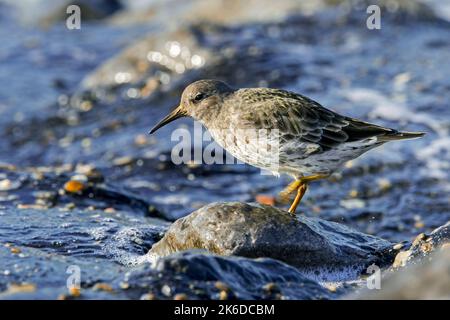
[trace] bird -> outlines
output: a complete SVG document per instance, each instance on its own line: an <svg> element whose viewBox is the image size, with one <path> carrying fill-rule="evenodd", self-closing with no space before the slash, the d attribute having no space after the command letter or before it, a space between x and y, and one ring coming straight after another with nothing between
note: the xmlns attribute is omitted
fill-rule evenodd
<svg viewBox="0 0 450 320"><path fill-rule="evenodd" d="M291 176L294 180L279 194L286 200L293 192L297 192L288 210L290 214L295 215L296 209L305 193L310 182L326 178L339 169L348 161L356 158L366 152L387 142L422 137L424 132L403 132L339 114L322 106L317 102L301 94L280 89L268 88L233 88L221 80L207 79L196 81L188 85L183 91L179 105L150 130L150 134L180 117L191 117L206 127L215 141L237 159L256 167L269 171L278 176L282 174Z"/></svg>

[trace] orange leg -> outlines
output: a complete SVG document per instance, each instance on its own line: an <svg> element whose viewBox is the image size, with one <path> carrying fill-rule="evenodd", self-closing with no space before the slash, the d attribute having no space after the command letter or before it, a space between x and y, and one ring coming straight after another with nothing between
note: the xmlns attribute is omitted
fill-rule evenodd
<svg viewBox="0 0 450 320"><path fill-rule="evenodd" d="M297 190L297 194L295 198L288 211L291 214L295 216L295 212L297 207L301 200L307 189L307 185L306 183L302 183L298 188Z"/></svg>
<svg viewBox="0 0 450 320"><path fill-rule="evenodd" d="M301 184L301 180L295 180L289 184L286 188L281 191L279 195L282 202L284 203L288 203L290 199L290 195L295 191L297 191Z"/></svg>
<svg viewBox="0 0 450 320"><path fill-rule="evenodd" d="M321 174L316 174L318 175L313 175L300 178L294 181L290 184L280 193L281 199L286 200L289 198L289 194L290 194L297 189L297 194L295 198L288 211L295 216L296 209L305 193L307 189L307 183L317 180L322 179L329 177L329 175Z"/></svg>

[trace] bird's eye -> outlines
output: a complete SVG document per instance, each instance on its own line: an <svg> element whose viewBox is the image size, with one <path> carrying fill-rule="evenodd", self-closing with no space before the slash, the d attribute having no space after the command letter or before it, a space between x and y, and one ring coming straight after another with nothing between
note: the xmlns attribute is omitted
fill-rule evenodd
<svg viewBox="0 0 450 320"><path fill-rule="evenodd" d="M204 100L205 94L201 93L197 93L194 98L194 101L198 102L202 100L203 98Z"/></svg>

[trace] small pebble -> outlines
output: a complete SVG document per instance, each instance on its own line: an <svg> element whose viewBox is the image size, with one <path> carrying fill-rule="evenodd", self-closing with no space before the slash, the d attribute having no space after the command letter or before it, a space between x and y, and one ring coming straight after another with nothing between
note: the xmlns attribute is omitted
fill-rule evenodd
<svg viewBox="0 0 450 320"><path fill-rule="evenodd" d="M140 297L140 300L156 300L156 296L152 293L148 293L143 295Z"/></svg>
<svg viewBox="0 0 450 320"><path fill-rule="evenodd" d="M227 291L223 290L221 292L220 290L219 296L219 300L226 300L228 299L228 295Z"/></svg>
<svg viewBox="0 0 450 320"><path fill-rule="evenodd" d="M0 180L0 191L8 191L16 189L18 189L21 185L22 184L20 180L13 180L15 181L8 179L4 179Z"/></svg>
<svg viewBox="0 0 450 320"><path fill-rule="evenodd" d="M148 140L147 136L143 134L140 134L135 137L134 142L137 146L143 146L148 144Z"/></svg>
<svg viewBox="0 0 450 320"><path fill-rule="evenodd" d="M395 268L397 268L405 266L407 261L409 260L411 252L409 251L400 251L396 256L393 263L392 267Z"/></svg>
<svg viewBox="0 0 450 320"><path fill-rule="evenodd" d="M14 165L6 163L0 163L0 169L5 169L11 171L16 171L17 169L18 168Z"/></svg>
<svg viewBox="0 0 450 320"><path fill-rule="evenodd" d="M358 191L356 189L352 189L349 193L349 196L353 198L356 198L358 195Z"/></svg>
<svg viewBox="0 0 450 320"><path fill-rule="evenodd" d="M171 286L165 285L163 285L161 289L161 291L164 295L168 297L171 296L171 291L172 291L170 287Z"/></svg>
<svg viewBox="0 0 450 320"><path fill-rule="evenodd" d="M219 281L215 282L215 285L214 285L216 289L223 291L228 291L229 289L228 285L223 282Z"/></svg>
<svg viewBox="0 0 450 320"><path fill-rule="evenodd" d="M65 208L69 210L72 210L77 206L73 203L69 203L67 204L66 204Z"/></svg>
<svg viewBox="0 0 450 320"><path fill-rule="evenodd" d="M383 191L389 191L387 190L391 189L392 184L391 183L388 179L382 178L377 181L378 183L378 187Z"/></svg>
<svg viewBox="0 0 450 320"><path fill-rule="evenodd" d="M414 227L418 229L426 227L425 226L425 225L423 221L417 221L416 223L415 221Z"/></svg>
<svg viewBox="0 0 450 320"><path fill-rule="evenodd" d="M271 206L275 205L275 200L276 200L274 196L259 194L260 195L256 195L256 201L261 204L267 205L271 205Z"/></svg>
<svg viewBox="0 0 450 320"><path fill-rule="evenodd" d="M85 186L82 182L74 180L69 180L71 181L66 182L64 186L64 190L67 192L72 193L78 193L82 191L85 187Z"/></svg>
<svg viewBox="0 0 450 320"><path fill-rule="evenodd" d="M96 283L93 287L92 289L95 291L102 291L109 292L113 292L113 289L109 284L105 283Z"/></svg>
<svg viewBox="0 0 450 320"><path fill-rule="evenodd" d="M120 285L120 288L125 290L129 288L129 283L125 282L120 282L119 287Z"/></svg>
<svg viewBox="0 0 450 320"><path fill-rule="evenodd" d="M314 206L311 208L314 213L320 213L321 211L321 207L318 206Z"/></svg>
<svg viewBox="0 0 450 320"><path fill-rule="evenodd" d="M188 296L184 293L179 293L174 296L174 300L187 300L188 298Z"/></svg>
<svg viewBox="0 0 450 320"><path fill-rule="evenodd" d="M76 287L70 287L69 290L69 294L74 297L78 297L81 295L81 291L80 288Z"/></svg>
<svg viewBox="0 0 450 320"><path fill-rule="evenodd" d="M90 148L92 144L92 140L89 138L84 138L83 140L82 138L81 145L82 147L86 149Z"/></svg>
<svg viewBox="0 0 450 320"><path fill-rule="evenodd" d="M31 209L42 210L47 209L49 208L45 205L39 204L18 204L17 207L19 209Z"/></svg>
<svg viewBox="0 0 450 320"><path fill-rule="evenodd" d="M34 292L36 289L36 285L31 283L23 283L19 284L10 284L8 287L7 292L10 293L25 293Z"/></svg>
<svg viewBox="0 0 450 320"><path fill-rule="evenodd" d="M430 242L427 242L423 243L420 247L420 248L423 253L427 253L432 251L434 247L432 243Z"/></svg>
<svg viewBox="0 0 450 320"><path fill-rule="evenodd" d="M326 284L325 287L331 292L336 292L337 290L337 286L336 284L328 283L330 284Z"/></svg>
<svg viewBox="0 0 450 320"><path fill-rule="evenodd" d="M414 246L418 245L419 243L427 238L425 234L426 233L420 233L414 240L412 244Z"/></svg>
<svg viewBox="0 0 450 320"><path fill-rule="evenodd" d="M11 181L12 180L6 179L2 179L4 180L0 180L0 191L5 191L10 189L12 184Z"/></svg>
<svg viewBox="0 0 450 320"><path fill-rule="evenodd" d="M354 198L355 199L351 199L341 200L340 203L341 206L347 209L360 209L365 207L365 201L364 201L360 199Z"/></svg>
<svg viewBox="0 0 450 320"><path fill-rule="evenodd" d="M124 166L132 163L133 162L133 158L126 156L122 157L120 157L113 160L113 164L117 166Z"/></svg>
<svg viewBox="0 0 450 320"><path fill-rule="evenodd" d="M79 105L79 109L80 109L85 112L90 111L92 109L93 105L91 101L86 100L84 101Z"/></svg>
<svg viewBox="0 0 450 320"><path fill-rule="evenodd" d="M16 254L22 253L21 252L20 248L15 247L11 247L10 249L11 253Z"/></svg>
<svg viewBox="0 0 450 320"><path fill-rule="evenodd" d="M278 286L274 283L272 282L270 282L268 283L263 286L263 290L270 292L277 290L278 290Z"/></svg>

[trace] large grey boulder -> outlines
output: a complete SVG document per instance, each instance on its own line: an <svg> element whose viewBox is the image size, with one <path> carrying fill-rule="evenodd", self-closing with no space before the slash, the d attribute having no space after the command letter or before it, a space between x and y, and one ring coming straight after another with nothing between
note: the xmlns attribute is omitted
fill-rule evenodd
<svg viewBox="0 0 450 320"><path fill-rule="evenodd" d="M208 205L173 223L161 240L153 245L149 253L151 259L169 255L176 252L191 249L205 249L215 254L228 256L233 255L255 258L268 257L283 261L304 271L319 280L340 280L354 278L358 276L370 265L374 263L381 267L392 262L393 256L391 243L382 239L353 230L343 225L316 218L310 218L302 216L293 218L288 212L268 206L233 202L231 203L215 203Z"/></svg>

